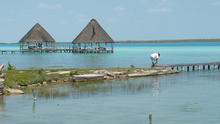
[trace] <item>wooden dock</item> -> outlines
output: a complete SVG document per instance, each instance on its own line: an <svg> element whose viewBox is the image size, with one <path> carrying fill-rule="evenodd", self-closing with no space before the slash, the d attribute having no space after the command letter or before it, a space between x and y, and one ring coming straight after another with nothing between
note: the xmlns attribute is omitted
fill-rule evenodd
<svg viewBox="0 0 220 124"><path fill-rule="evenodd" d="M7 53L5 54L9 53L14 54L18 52L20 52L20 50L2 50L0 51L3 55L3 53Z"/></svg>
<svg viewBox="0 0 220 124"><path fill-rule="evenodd" d="M21 53L113 53L113 49L109 49L109 47L94 47L93 49L93 47L73 49L70 45L69 47L56 47L50 48L34 49L28 49L12 50L0 50L0 51L2 54L7 53L5 54L12 53L10 54Z"/></svg>
<svg viewBox="0 0 220 124"><path fill-rule="evenodd" d="M195 69L200 70L202 66L203 71L204 70L206 69L206 66L209 71L212 66L214 70L215 69L218 67L219 70L220 68L220 62L214 62L212 63L200 63L186 64L181 64L167 65L156 65L156 67L171 68L171 70L177 69L176 70L182 69L180 70L184 71L184 67L186 67L187 71L189 71L191 66L192 70L192 71L197 70Z"/></svg>

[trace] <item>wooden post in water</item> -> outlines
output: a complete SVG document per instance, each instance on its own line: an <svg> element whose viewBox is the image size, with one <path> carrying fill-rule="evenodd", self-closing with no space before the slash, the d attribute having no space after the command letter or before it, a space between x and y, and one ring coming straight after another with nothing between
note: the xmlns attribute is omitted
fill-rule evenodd
<svg viewBox="0 0 220 124"><path fill-rule="evenodd" d="M187 66L187 71L189 71L189 66Z"/></svg>
<svg viewBox="0 0 220 124"><path fill-rule="evenodd" d="M35 91L36 90L32 89L34 99L36 102L35 92Z"/></svg>
<svg viewBox="0 0 220 124"><path fill-rule="evenodd" d="M194 72L195 68L195 67L194 64L192 69Z"/></svg>
<svg viewBox="0 0 220 124"><path fill-rule="evenodd" d="M220 69L220 65L218 65L218 69Z"/></svg>
<svg viewBox="0 0 220 124"><path fill-rule="evenodd" d="M214 69L216 69L216 65L214 65Z"/></svg>
<svg viewBox="0 0 220 124"><path fill-rule="evenodd" d="M184 71L184 66L181 66L181 70Z"/></svg>
<svg viewBox="0 0 220 124"><path fill-rule="evenodd" d="M200 70L200 65L198 65L198 70Z"/></svg>
<svg viewBox="0 0 220 124"><path fill-rule="evenodd" d="M178 66L176 68L178 71Z"/></svg>
<svg viewBox="0 0 220 124"><path fill-rule="evenodd" d="M208 70L210 70L210 65L208 65Z"/></svg>
<svg viewBox="0 0 220 124"><path fill-rule="evenodd" d="M149 124L152 124L152 113L150 113L149 116Z"/></svg>
<svg viewBox="0 0 220 124"><path fill-rule="evenodd" d="M174 66L172 66L171 69L174 70Z"/></svg>
<svg viewBox="0 0 220 124"><path fill-rule="evenodd" d="M205 70L205 65L203 65L203 70Z"/></svg>

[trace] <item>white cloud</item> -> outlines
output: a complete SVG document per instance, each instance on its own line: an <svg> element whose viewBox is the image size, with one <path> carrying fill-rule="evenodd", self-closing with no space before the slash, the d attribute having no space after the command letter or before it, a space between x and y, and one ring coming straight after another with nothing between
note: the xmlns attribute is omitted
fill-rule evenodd
<svg viewBox="0 0 220 124"><path fill-rule="evenodd" d="M151 8L153 9L148 9L147 12L154 13L161 13L170 12L171 10L167 8Z"/></svg>
<svg viewBox="0 0 220 124"><path fill-rule="evenodd" d="M150 0L140 0L140 3L146 3Z"/></svg>
<svg viewBox="0 0 220 124"><path fill-rule="evenodd" d="M62 5L60 4L50 5L43 3L42 3L38 5L37 8L50 9L57 9L62 8Z"/></svg>
<svg viewBox="0 0 220 124"><path fill-rule="evenodd" d="M114 10L117 11L123 11L127 9L123 7L122 7L115 7Z"/></svg>
<svg viewBox="0 0 220 124"><path fill-rule="evenodd" d="M1 19L0 22L13 22L15 20L11 19Z"/></svg>
<svg viewBox="0 0 220 124"><path fill-rule="evenodd" d="M161 0L159 4L161 6L170 6L177 5L177 3L174 3L167 0Z"/></svg>
<svg viewBox="0 0 220 124"><path fill-rule="evenodd" d="M167 5L168 4L168 0L161 0L159 4L162 5Z"/></svg>
<svg viewBox="0 0 220 124"><path fill-rule="evenodd" d="M220 6L220 1L218 2L213 2L212 5Z"/></svg>
<svg viewBox="0 0 220 124"><path fill-rule="evenodd" d="M81 18L83 19L78 19L79 22L89 22L91 20L87 18Z"/></svg>

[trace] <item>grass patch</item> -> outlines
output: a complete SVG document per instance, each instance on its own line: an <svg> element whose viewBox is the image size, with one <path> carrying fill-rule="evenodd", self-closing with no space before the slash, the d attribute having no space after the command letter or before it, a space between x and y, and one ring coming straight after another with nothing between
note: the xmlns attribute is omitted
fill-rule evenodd
<svg viewBox="0 0 220 124"><path fill-rule="evenodd" d="M101 69L49 69L45 70L42 69L38 70L4 70L1 72L6 73L5 82L4 86L7 87L11 88L15 88L18 85L24 86L39 83L43 83L43 81L50 82L53 80L58 81L56 80L60 80L60 81L69 79L69 77L73 75L90 74L97 70L103 70ZM104 68L104 70L115 72L121 72L132 73L138 70L152 70L152 68ZM68 74L47 74L45 73L52 72L58 72L60 71L70 71L70 73ZM153 70L155 70L154 68Z"/></svg>
<svg viewBox="0 0 220 124"><path fill-rule="evenodd" d="M18 85L25 86L33 84L42 83L45 81L47 82L51 82L53 80L57 81L58 80L64 80L66 79L66 75L59 74L55 74L47 75L44 70L11 70L9 71L3 71L3 73L6 73L5 82L4 86L7 87L14 88Z"/></svg>
<svg viewBox="0 0 220 124"><path fill-rule="evenodd" d="M77 75L78 75L78 71L71 71L70 74L70 76Z"/></svg>

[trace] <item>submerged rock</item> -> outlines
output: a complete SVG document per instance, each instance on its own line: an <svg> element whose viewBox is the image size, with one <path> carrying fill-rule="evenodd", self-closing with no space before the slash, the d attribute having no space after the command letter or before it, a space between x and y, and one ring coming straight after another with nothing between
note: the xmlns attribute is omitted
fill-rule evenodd
<svg viewBox="0 0 220 124"><path fill-rule="evenodd" d="M75 75L71 77L73 78L70 78L70 81L74 81L72 82L76 81L80 81L93 80L98 80L102 79L103 80L104 79L104 75L96 74L85 74L83 75Z"/></svg>
<svg viewBox="0 0 220 124"><path fill-rule="evenodd" d="M42 84L42 85L46 85L48 83L44 81Z"/></svg>
<svg viewBox="0 0 220 124"><path fill-rule="evenodd" d="M18 89L4 88L4 93L7 94L24 94L24 92Z"/></svg>

